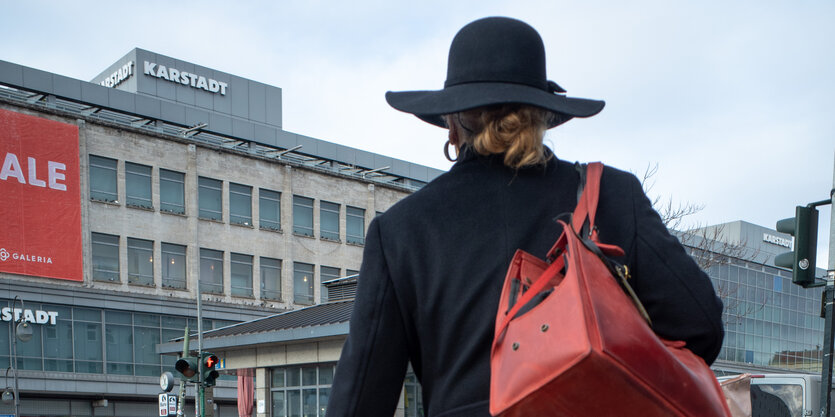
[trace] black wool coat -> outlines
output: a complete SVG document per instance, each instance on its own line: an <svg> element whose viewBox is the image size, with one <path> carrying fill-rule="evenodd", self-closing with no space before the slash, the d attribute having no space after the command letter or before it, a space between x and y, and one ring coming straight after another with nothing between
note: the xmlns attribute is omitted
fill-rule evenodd
<svg viewBox="0 0 835 417"><path fill-rule="evenodd" d="M552 219L558 214L574 211L579 177L572 163L551 159L546 166L515 171L502 165L501 156L482 157L466 149L452 169L377 217L369 226L349 334L338 363L327 410L327 416L392 416L396 407L409 361L422 385L426 416L489 416L490 352L499 297L509 262L518 248L543 258L562 230ZM718 354L724 335L721 319L722 305L707 275L700 270L675 237L670 235L633 174L606 167L603 172L597 220L600 241L621 246L627 255L618 261L627 264L632 274L631 283L651 316L654 331L665 339L686 341L688 348L711 364Z"/></svg>

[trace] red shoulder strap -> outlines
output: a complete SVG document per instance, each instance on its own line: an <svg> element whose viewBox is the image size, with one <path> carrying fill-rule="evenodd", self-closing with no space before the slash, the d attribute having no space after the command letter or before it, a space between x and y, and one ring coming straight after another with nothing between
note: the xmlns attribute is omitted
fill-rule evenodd
<svg viewBox="0 0 835 417"><path fill-rule="evenodd" d="M596 238L595 223L595 217L599 199L600 183L603 170L603 164L598 161L593 163L589 163L586 167L585 183L582 194L579 199L572 217L572 225L576 231L580 231L587 218L588 218L588 225L590 232L594 238Z"/></svg>

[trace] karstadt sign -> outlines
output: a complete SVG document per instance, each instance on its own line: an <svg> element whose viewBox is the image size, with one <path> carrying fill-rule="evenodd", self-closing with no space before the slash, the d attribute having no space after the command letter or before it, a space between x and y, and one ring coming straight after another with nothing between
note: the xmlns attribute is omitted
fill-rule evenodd
<svg viewBox="0 0 835 417"><path fill-rule="evenodd" d="M227 91L228 83L178 69L147 61L144 61L144 74L194 88L199 89L213 93L217 93L225 96Z"/></svg>
<svg viewBox="0 0 835 417"><path fill-rule="evenodd" d="M83 281L79 152L79 135L77 126L6 110L0 109L0 211L0 272L77 281Z"/></svg>

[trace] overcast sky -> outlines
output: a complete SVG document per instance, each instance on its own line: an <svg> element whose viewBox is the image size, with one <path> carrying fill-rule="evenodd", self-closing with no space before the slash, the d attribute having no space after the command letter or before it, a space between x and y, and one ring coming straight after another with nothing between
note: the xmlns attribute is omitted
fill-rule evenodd
<svg viewBox="0 0 835 417"><path fill-rule="evenodd" d="M568 90L568 95L606 100L604 111L591 119L576 119L549 132L547 139L561 159L602 162L641 175L649 165L659 164L651 194L705 206L689 223L712 224L740 219L772 228L777 220L794 215L794 206L829 198L835 158L835 3L830 0L786 1L541 1L507 0L398 2L394 1L163 1L121 2L0 0L0 59L88 81L137 47L283 88L283 129L445 170L450 166L441 153L446 131L389 108L383 97L387 90L441 89L445 78L447 51L453 35L466 23L485 16L500 15L522 19L538 29L546 44L549 77ZM818 266L825 266L830 209L821 210L821 237Z"/></svg>

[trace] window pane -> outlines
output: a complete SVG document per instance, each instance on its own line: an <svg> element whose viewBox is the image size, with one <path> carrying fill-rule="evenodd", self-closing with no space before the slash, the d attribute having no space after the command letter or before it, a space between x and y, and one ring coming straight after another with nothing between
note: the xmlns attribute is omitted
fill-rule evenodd
<svg viewBox="0 0 835 417"><path fill-rule="evenodd" d="M214 293L223 294L223 252L214 250L200 248L200 274L199 278L200 284L200 292Z"/></svg>
<svg viewBox="0 0 835 417"><path fill-rule="evenodd" d="M319 388L319 410L318 417L325 417L329 398L330 390L329 388Z"/></svg>
<svg viewBox="0 0 835 417"><path fill-rule="evenodd" d="M276 231L281 230L280 219L280 193L274 191L263 189L259 189L259 226L261 229L272 230Z"/></svg>
<svg viewBox="0 0 835 417"><path fill-rule="evenodd" d="M325 284L327 282L336 279L340 278L340 269L334 267L320 266L320 281L322 282L321 291L321 296L322 302L327 302L329 298L328 297L328 289Z"/></svg>
<svg viewBox="0 0 835 417"><path fill-rule="evenodd" d="M116 374L133 375L133 345L132 330L131 326L107 324L105 333L107 350L107 372Z"/></svg>
<svg viewBox="0 0 835 417"><path fill-rule="evenodd" d="M160 169L160 211L181 214L185 214L184 199L184 173L162 169Z"/></svg>
<svg viewBox="0 0 835 417"><path fill-rule="evenodd" d="M301 369L297 367L286 368L286 387L297 387L301 385L300 373Z"/></svg>
<svg viewBox="0 0 835 417"><path fill-rule="evenodd" d="M349 243L360 244L364 244L365 229L364 220L365 210L360 208L351 207L349 206L346 210L346 241Z"/></svg>
<svg viewBox="0 0 835 417"><path fill-rule="evenodd" d="M309 305L313 304L313 272L314 266L309 264L294 262L294 303L298 304Z"/></svg>
<svg viewBox="0 0 835 417"><path fill-rule="evenodd" d="M323 365L319 367L319 385L331 385L333 381L334 371L334 367L332 366Z"/></svg>
<svg viewBox="0 0 835 417"><path fill-rule="evenodd" d="M154 285L153 268L153 241L131 238L127 238L128 250L128 283L153 286Z"/></svg>
<svg viewBox="0 0 835 417"><path fill-rule="evenodd" d="M230 267L231 271L231 287L232 295L250 297L253 295L252 282L252 257L253 256L233 253L231 255L231 263Z"/></svg>
<svg viewBox="0 0 835 417"><path fill-rule="evenodd" d="M293 196L293 233L301 235L313 237L313 199L299 196Z"/></svg>
<svg viewBox="0 0 835 417"><path fill-rule="evenodd" d="M157 327L134 327L135 343L135 361L137 364L152 365L157 365L156 370L158 375L160 371L160 355L156 354L155 350L155 346L160 343L160 329Z"/></svg>
<svg viewBox="0 0 835 417"><path fill-rule="evenodd" d="M161 243L162 267L162 287L186 289L186 246L167 243Z"/></svg>
<svg viewBox="0 0 835 417"><path fill-rule="evenodd" d="M318 413L317 400L317 391L314 387L314 389L305 389L302 391L303 395L302 397L303 405L303 417L316 417Z"/></svg>
<svg viewBox="0 0 835 417"><path fill-rule="evenodd" d="M297 390L287 391L288 413L288 417L301 417L301 392Z"/></svg>
<svg viewBox="0 0 835 417"><path fill-rule="evenodd" d="M277 392L272 392L272 417L287 417L286 411L285 396L285 391L281 391Z"/></svg>
<svg viewBox="0 0 835 417"><path fill-rule="evenodd" d="M103 360L102 345L101 324L75 321L73 324L74 330L74 348L76 363L76 372L95 373L102 373L101 361ZM89 362L90 361L95 361L95 363Z"/></svg>
<svg viewBox="0 0 835 417"><path fill-rule="evenodd" d="M126 204L139 207L148 208L153 208L151 197L151 167L149 166L126 162L125 167L126 195Z"/></svg>
<svg viewBox="0 0 835 417"><path fill-rule="evenodd" d="M117 202L117 160L91 155L89 157L90 167L89 171L90 181L90 198L94 200L112 202Z"/></svg>
<svg viewBox="0 0 835 417"><path fill-rule="evenodd" d="M198 181L198 194L199 218L222 221L222 181L199 176Z"/></svg>
<svg viewBox="0 0 835 417"><path fill-rule="evenodd" d="M246 225L248 226L252 224L252 218L251 187L233 183L229 183L230 217L230 223L237 224Z"/></svg>
<svg viewBox="0 0 835 417"><path fill-rule="evenodd" d="M99 281L119 281L119 236L98 233L92 232L92 239L93 279Z"/></svg>
<svg viewBox="0 0 835 417"><path fill-rule="evenodd" d="M281 260L262 257L260 258L261 278L261 297L264 299L277 300L281 300Z"/></svg>
<svg viewBox="0 0 835 417"><path fill-rule="evenodd" d="M317 379L316 367L302 367L302 385L307 386L316 385Z"/></svg>
<svg viewBox="0 0 835 417"><path fill-rule="evenodd" d="M339 239L339 217L340 207L338 204L324 201L320 201L320 236L324 239L338 241Z"/></svg>

